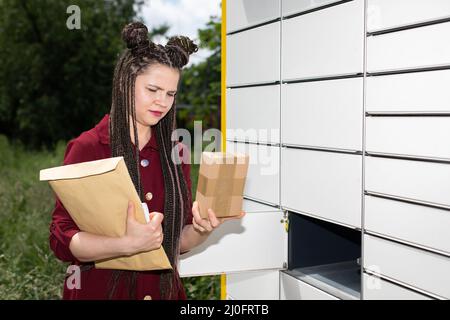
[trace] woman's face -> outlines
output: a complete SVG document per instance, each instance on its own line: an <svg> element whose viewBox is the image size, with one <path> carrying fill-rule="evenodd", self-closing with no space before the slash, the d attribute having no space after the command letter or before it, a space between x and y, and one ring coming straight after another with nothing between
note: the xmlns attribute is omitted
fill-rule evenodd
<svg viewBox="0 0 450 320"><path fill-rule="evenodd" d="M180 74L178 70L162 64L153 64L147 68L145 72L136 77L135 90L136 121L143 126L152 126L157 124L170 110L173 104L177 90Z"/></svg>

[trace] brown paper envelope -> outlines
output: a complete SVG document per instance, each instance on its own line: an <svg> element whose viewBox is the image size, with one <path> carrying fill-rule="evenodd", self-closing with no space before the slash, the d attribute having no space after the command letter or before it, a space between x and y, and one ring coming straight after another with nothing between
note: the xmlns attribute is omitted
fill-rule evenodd
<svg viewBox="0 0 450 320"><path fill-rule="evenodd" d="M126 229L126 212L129 200L134 202L137 220L142 223L146 223L143 209L138 195L130 177L123 157L116 157L40 170L40 180L48 182L63 204L79 228L83 231L105 236L116 237L124 236ZM129 256L96 261L96 268L109 269L134 270L138 271L151 270L170 269L171 265L162 246L158 249Z"/></svg>

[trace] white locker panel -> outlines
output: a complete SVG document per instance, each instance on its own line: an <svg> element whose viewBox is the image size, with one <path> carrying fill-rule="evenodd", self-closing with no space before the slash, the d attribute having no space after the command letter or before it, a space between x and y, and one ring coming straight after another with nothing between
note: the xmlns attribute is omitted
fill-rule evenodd
<svg viewBox="0 0 450 320"><path fill-rule="evenodd" d="M317 8L318 7L338 2L341 0L282 0L282 12L283 16L285 16L298 13Z"/></svg>
<svg viewBox="0 0 450 320"><path fill-rule="evenodd" d="M361 227L361 214L362 156L357 155L295 149L283 148L282 153L282 206L298 211L320 217L354 227Z"/></svg>
<svg viewBox="0 0 450 320"><path fill-rule="evenodd" d="M364 300L432 300L432 298L426 296L414 291L400 286L375 276L364 273L363 278L363 290Z"/></svg>
<svg viewBox="0 0 450 320"><path fill-rule="evenodd" d="M366 190L416 200L448 206L450 206L450 164L395 159L372 157L366 157L365 162L366 166L365 175Z"/></svg>
<svg viewBox="0 0 450 320"><path fill-rule="evenodd" d="M450 82L450 70L441 70L439 71L418 72L412 73L391 75L383 76L367 77L366 82L366 112L450 112L450 90L447 89Z"/></svg>
<svg viewBox="0 0 450 320"><path fill-rule="evenodd" d="M379 30L392 28L444 18L448 18L450 15L450 2L447 0L368 0L367 19L367 27L369 32Z"/></svg>
<svg viewBox="0 0 450 320"><path fill-rule="evenodd" d="M227 295L229 295L236 300L279 300L279 270L270 270L268 271L246 272L226 275L226 287Z"/></svg>
<svg viewBox="0 0 450 320"><path fill-rule="evenodd" d="M282 142L288 144L356 150L361 150L362 140L363 106L363 78L306 82L282 85L282 136Z"/></svg>
<svg viewBox="0 0 450 320"><path fill-rule="evenodd" d="M268 82L274 82L279 80L280 60L280 22L277 22L227 36L227 61L226 65L227 73L227 86L249 84Z"/></svg>
<svg viewBox="0 0 450 320"><path fill-rule="evenodd" d="M302 281L294 277L283 272L280 272L280 299L283 300L339 300L338 298L333 296Z"/></svg>
<svg viewBox="0 0 450 320"><path fill-rule="evenodd" d="M450 22L433 25L369 37L367 39L367 71L370 72L396 70L425 67L430 67L450 64L450 41L447 41L450 30Z"/></svg>
<svg viewBox="0 0 450 320"><path fill-rule="evenodd" d="M366 151L426 157L439 158L450 158L450 117L367 117L366 122Z"/></svg>
<svg viewBox="0 0 450 320"><path fill-rule="evenodd" d="M450 235L449 231L450 221L450 211L396 201L370 196L365 196L365 229L374 232L396 239L411 242L409 243L441 251L450 256Z"/></svg>
<svg viewBox="0 0 450 320"><path fill-rule="evenodd" d="M280 0L233 0L231 1L227 1L227 5L226 26L227 32L230 32L269 21L280 17Z"/></svg>
<svg viewBox="0 0 450 320"><path fill-rule="evenodd" d="M279 156L280 148L273 146L251 144L227 142L227 152L237 152L249 154L249 167L243 195L275 205L279 205L279 183L280 167Z"/></svg>
<svg viewBox="0 0 450 320"><path fill-rule="evenodd" d="M317 77L346 74L362 73L363 62L364 28L363 1L359 0L349 2L289 19L283 21L282 36L282 80Z"/></svg>
<svg viewBox="0 0 450 320"><path fill-rule="evenodd" d="M246 212L246 214L241 220L231 220L226 222L213 232L204 243L187 253L181 255L179 267L180 273L182 277L249 271L255 270L278 269L283 269L283 264L287 259L286 255L287 235L284 226L280 221L283 216L282 211L267 207L267 212Z"/></svg>
<svg viewBox="0 0 450 320"><path fill-rule="evenodd" d="M242 210L244 210L246 212L265 212L273 210L275 207L265 204L254 201L244 199L246 200L243 201Z"/></svg>
<svg viewBox="0 0 450 320"><path fill-rule="evenodd" d="M450 298L450 259L446 257L376 237L364 235L364 264L366 269L380 274L414 287L445 298Z"/></svg>
<svg viewBox="0 0 450 320"><path fill-rule="evenodd" d="M227 139L256 142L280 143L280 85L274 85L272 86L263 86L239 88L227 89L227 115L226 119L227 123L227 135Z"/></svg>

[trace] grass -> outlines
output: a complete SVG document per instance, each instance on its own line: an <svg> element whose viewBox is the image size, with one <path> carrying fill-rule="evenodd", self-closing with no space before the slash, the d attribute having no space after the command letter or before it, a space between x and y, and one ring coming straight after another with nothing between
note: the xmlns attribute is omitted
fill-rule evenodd
<svg viewBox="0 0 450 320"><path fill-rule="evenodd" d="M30 151L19 145L11 145L5 137L0 135L0 299L61 299L63 280L67 264L61 262L55 258L48 245L49 226L54 205L54 196L48 184L39 181L39 169L61 165L66 145L65 143L59 143L54 151L43 150L38 152ZM183 282L189 299L220 299L220 277L210 277L183 278ZM197 187L198 165L192 165L191 173L193 191Z"/></svg>

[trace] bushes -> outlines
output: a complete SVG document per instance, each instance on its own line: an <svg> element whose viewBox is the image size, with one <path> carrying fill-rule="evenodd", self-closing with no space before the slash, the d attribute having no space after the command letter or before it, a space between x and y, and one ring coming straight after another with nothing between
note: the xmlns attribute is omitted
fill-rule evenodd
<svg viewBox="0 0 450 320"><path fill-rule="evenodd" d="M48 186L38 181L39 168L56 165L61 162L64 149L60 143L55 152L28 152L21 146L11 147L4 136L0 136L0 252L0 299L56 299L60 297L63 278L66 267L54 258L48 247L48 230L51 210L54 204L52 192Z"/></svg>

